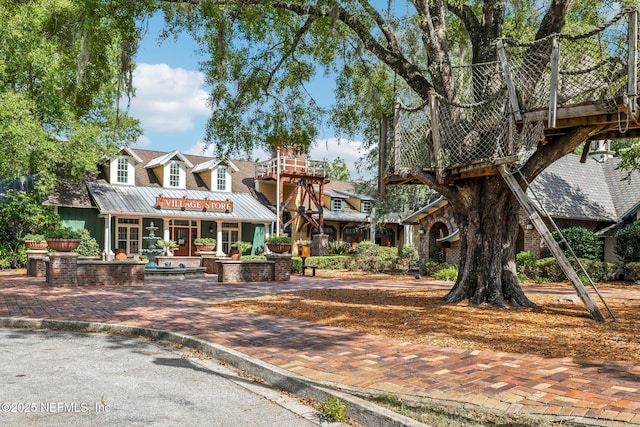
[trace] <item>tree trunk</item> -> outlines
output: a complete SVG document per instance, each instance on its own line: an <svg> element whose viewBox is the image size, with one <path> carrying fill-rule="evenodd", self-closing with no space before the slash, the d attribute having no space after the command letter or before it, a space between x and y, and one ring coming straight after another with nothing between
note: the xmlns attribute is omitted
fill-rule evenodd
<svg viewBox="0 0 640 427"><path fill-rule="evenodd" d="M498 307L506 308L510 305L516 307L521 306L538 307L526 297L518 282L515 259L516 251L515 245L518 233L518 203L500 176L491 176L484 178L458 184L457 189L461 197L451 205L461 236L461 254L457 282L443 300L444 303L454 303L469 299L472 304L479 305L485 302Z"/></svg>

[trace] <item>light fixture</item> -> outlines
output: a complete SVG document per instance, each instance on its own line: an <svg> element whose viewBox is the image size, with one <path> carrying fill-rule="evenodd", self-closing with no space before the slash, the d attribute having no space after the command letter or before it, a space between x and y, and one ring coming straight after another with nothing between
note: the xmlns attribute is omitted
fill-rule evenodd
<svg viewBox="0 0 640 427"><path fill-rule="evenodd" d="M426 231L425 229L421 227L419 230L419 234L423 235L427 232Z"/></svg>
<svg viewBox="0 0 640 427"><path fill-rule="evenodd" d="M212 226L210 226L208 230L208 231L211 235L213 232L214 231Z"/></svg>
<svg viewBox="0 0 640 427"><path fill-rule="evenodd" d="M527 221L525 228L528 230L533 230L534 228L534 227L531 221Z"/></svg>

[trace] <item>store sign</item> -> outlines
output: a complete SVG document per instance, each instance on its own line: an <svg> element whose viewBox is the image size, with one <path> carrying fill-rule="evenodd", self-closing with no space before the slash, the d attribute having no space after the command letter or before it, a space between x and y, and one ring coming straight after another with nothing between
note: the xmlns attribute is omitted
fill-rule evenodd
<svg viewBox="0 0 640 427"><path fill-rule="evenodd" d="M233 203L230 199L224 200L211 200L207 198L203 199L193 199L185 197L181 198L170 198L159 195L156 200L156 207L159 209L174 209L196 211L204 211L231 212L233 209Z"/></svg>

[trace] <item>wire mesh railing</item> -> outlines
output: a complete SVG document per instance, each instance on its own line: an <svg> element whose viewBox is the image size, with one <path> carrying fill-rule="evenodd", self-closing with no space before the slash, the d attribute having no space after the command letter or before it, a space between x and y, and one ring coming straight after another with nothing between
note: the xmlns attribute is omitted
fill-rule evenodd
<svg viewBox="0 0 640 427"><path fill-rule="evenodd" d="M387 176L406 173L415 167L434 170L437 176L443 176L449 168L477 163L493 162L506 157L512 158L511 171L516 172L535 151L538 143L543 140L545 127L555 127L555 110L560 106L597 103L612 111L623 98L629 110L636 109L639 76L637 14L636 9L625 9L606 23L587 33L579 35L557 34L529 43L524 43L506 39L496 42L500 60L493 62L453 68L455 95L453 100L433 92L431 100L413 108L403 106L398 101L395 107L393 120L381 134L385 162L382 173ZM545 120L529 121L524 113L546 109L550 112Z"/></svg>

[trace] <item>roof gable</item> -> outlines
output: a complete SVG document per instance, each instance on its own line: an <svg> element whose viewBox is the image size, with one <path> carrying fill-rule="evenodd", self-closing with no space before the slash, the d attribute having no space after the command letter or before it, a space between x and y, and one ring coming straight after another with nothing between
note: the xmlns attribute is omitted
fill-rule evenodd
<svg viewBox="0 0 640 427"><path fill-rule="evenodd" d="M158 166L164 166L173 159L176 158L185 163L188 168L192 168L193 165L188 158L183 155L177 150L162 155L153 159L146 164L144 168L154 168Z"/></svg>

